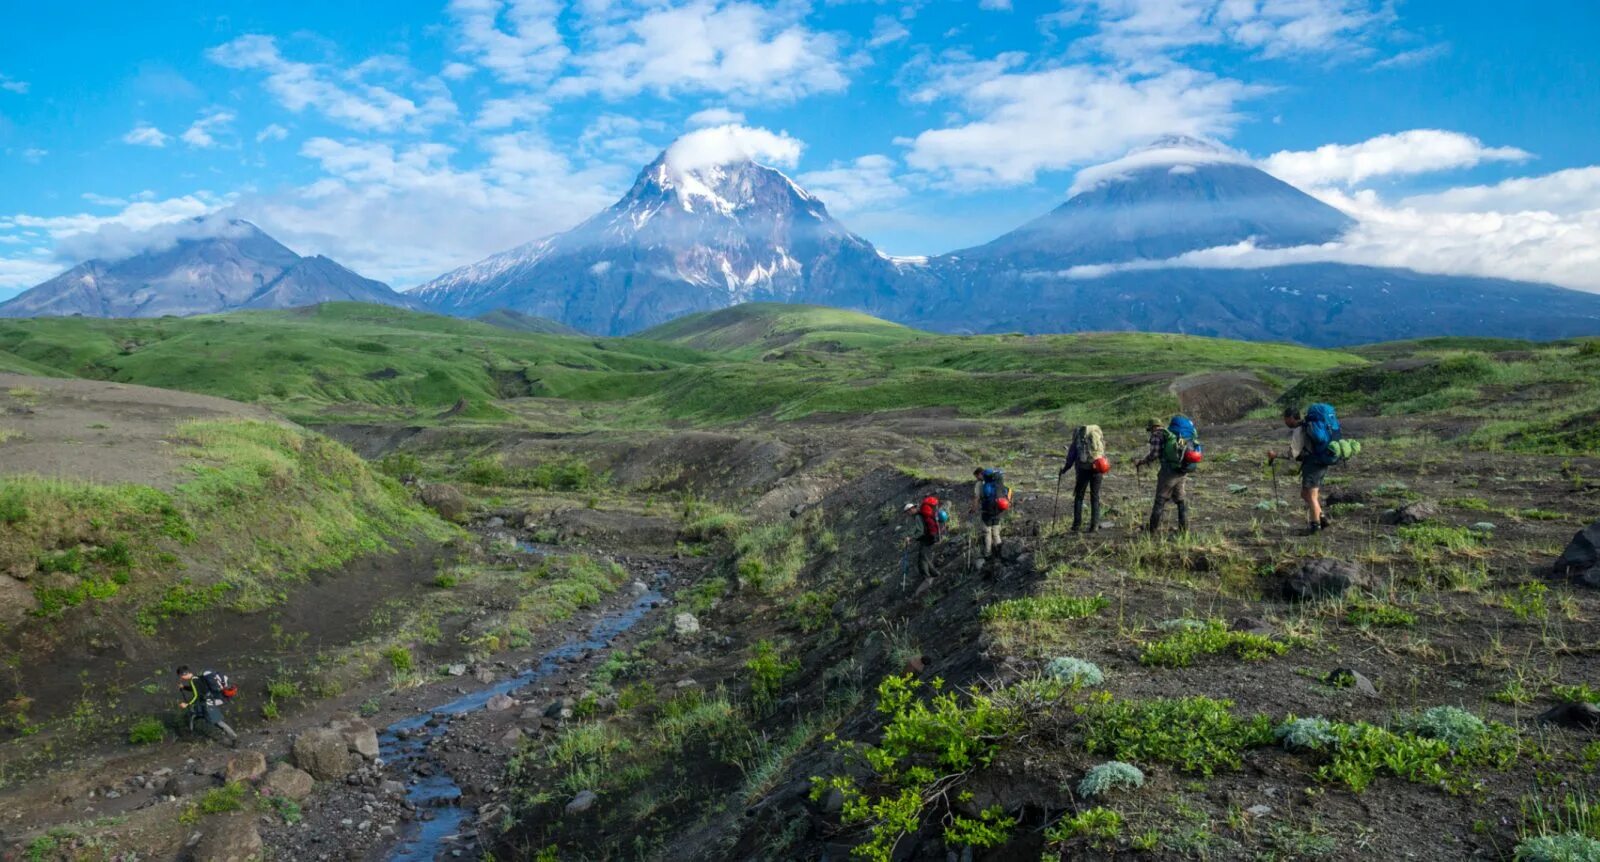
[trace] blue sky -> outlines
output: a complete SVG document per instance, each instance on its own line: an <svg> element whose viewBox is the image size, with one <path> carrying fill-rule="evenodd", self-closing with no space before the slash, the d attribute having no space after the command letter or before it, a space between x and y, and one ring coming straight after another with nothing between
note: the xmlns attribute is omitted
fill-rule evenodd
<svg viewBox="0 0 1600 862"><path fill-rule="evenodd" d="M618 197L653 154L695 127L728 124L779 133L804 146L769 154L857 231L893 254L929 254L983 242L1060 203L1079 168L1109 161L1167 131L1207 136L1360 218L1364 228L1330 255L1349 260L1535 279L1600 291L1600 61L1600 3L1560 0L1515 7L1481 0L946 0L898 3L867 0L403 0L382 4L279 2L7 4L0 26L0 294L28 286L87 256L127 253L150 227L219 209L252 219L301 253L322 253L400 288L577 222Z"/></svg>

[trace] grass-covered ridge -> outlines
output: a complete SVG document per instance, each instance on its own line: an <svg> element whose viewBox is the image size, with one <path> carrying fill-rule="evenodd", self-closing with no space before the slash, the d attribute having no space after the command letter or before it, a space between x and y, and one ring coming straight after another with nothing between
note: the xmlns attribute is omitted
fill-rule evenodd
<svg viewBox="0 0 1600 862"><path fill-rule="evenodd" d="M804 349L849 350L888 346L923 337L926 333L857 312L821 306L775 303L748 303L724 309L685 316L642 332L640 338L677 344L701 350L723 352L731 355L752 356L780 348Z"/></svg>
<svg viewBox="0 0 1600 862"><path fill-rule="evenodd" d="M173 435L187 462L189 477L169 492L142 485L103 485L27 475L0 477L0 568L26 576L37 604L30 615L49 621L83 604L104 604L124 609L145 629L154 629L162 620L226 603L245 610L271 605L285 588L312 570L335 567L358 556L390 549L397 542L423 537L446 538L451 530L418 506L397 483L376 473L346 448L322 436L291 427L256 421L187 421Z"/></svg>

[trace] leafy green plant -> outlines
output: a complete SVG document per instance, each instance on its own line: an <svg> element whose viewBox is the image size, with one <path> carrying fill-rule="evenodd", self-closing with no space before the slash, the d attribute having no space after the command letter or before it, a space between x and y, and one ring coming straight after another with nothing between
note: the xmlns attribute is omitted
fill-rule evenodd
<svg viewBox="0 0 1600 862"><path fill-rule="evenodd" d="M413 670L414 666L414 660L412 654L408 648L396 645L384 649L382 653L383 657L395 671L403 673Z"/></svg>
<svg viewBox="0 0 1600 862"><path fill-rule="evenodd" d="M152 717L147 717L134 722L130 727L128 733L128 740L130 744L141 745L160 743L166 738L167 730L165 723L159 719Z"/></svg>
<svg viewBox="0 0 1600 862"><path fill-rule="evenodd" d="M1095 807L1072 816L1060 819L1045 832L1045 840L1052 844L1062 844L1081 838L1086 840L1092 848L1103 850L1113 849L1122 832L1125 820L1117 811L1101 807Z"/></svg>
<svg viewBox="0 0 1600 862"><path fill-rule="evenodd" d="M1220 769L1237 769L1242 763L1242 751L1272 742L1272 721L1262 714L1243 721L1231 713L1232 701L1196 697L1134 701L1113 699L1104 693L1077 708L1083 718L1084 746L1090 753L1107 755L1124 761L1166 763L1184 770L1210 776Z"/></svg>
<svg viewBox="0 0 1600 862"><path fill-rule="evenodd" d="M986 606L982 612L982 619L989 621L1003 620L1012 621L1054 621L1084 618L1091 616L1109 606L1109 599L1099 595L1088 596L1045 595L1008 600Z"/></svg>
<svg viewBox="0 0 1600 862"><path fill-rule="evenodd" d="M1329 747L1337 741L1333 723L1322 717L1295 718L1291 716L1274 730L1274 735L1287 750L1321 750Z"/></svg>
<svg viewBox="0 0 1600 862"><path fill-rule="evenodd" d="M1141 663L1151 666L1168 667L1188 667L1198 656L1231 653L1242 660L1257 661L1284 654L1288 649L1288 644L1266 636L1252 633L1231 631L1222 620L1209 620L1199 629L1178 630L1156 641L1146 644L1140 658Z"/></svg>
<svg viewBox="0 0 1600 862"><path fill-rule="evenodd" d="M216 814L242 810L248 789L242 782L231 782L220 787L213 788L202 795L196 804L202 814Z"/></svg>
<svg viewBox="0 0 1600 862"><path fill-rule="evenodd" d="M1518 843L1514 851L1514 862L1600 862L1600 841L1574 832L1530 837Z"/></svg>
<svg viewBox="0 0 1600 862"><path fill-rule="evenodd" d="M1397 533L1403 542L1417 548L1442 550L1449 552L1466 552L1476 549L1482 545L1486 538L1485 534L1472 531L1468 528L1426 522L1402 526L1397 529Z"/></svg>
<svg viewBox="0 0 1600 862"><path fill-rule="evenodd" d="M1408 627L1416 624L1417 618L1414 614L1390 604L1381 602L1354 602L1349 607L1344 620L1351 625L1362 627Z"/></svg>
<svg viewBox="0 0 1600 862"><path fill-rule="evenodd" d="M753 657L747 661L745 666L751 677L752 702L759 711L766 711L775 703L785 681L800 669L799 659L782 660L775 645L771 641L763 640L755 645Z"/></svg>
<svg viewBox="0 0 1600 862"><path fill-rule="evenodd" d="M1570 685L1554 685L1551 690L1553 695L1557 700L1568 703L1591 703L1600 704L1600 691L1584 683Z"/></svg>
<svg viewBox="0 0 1600 862"><path fill-rule="evenodd" d="M1403 718L1399 723L1402 728L1421 737L1442 741L1453 749L1478 741L1488 733L1489 729L1483 720L1469 711L1453 706L1436 706L1423 711L1413 716Z"/></svg>
<svg viewBox="0 0 1600 862"><path fill-rule="evenodd" d="M957 814L952 816L950 824L945 828L944 836L946 844L956 847L989 848L999 846L1007 842L1017 822L1016 818L1005 815L1003 807L997 804L982 810L977 818L970 818Z"/></svg>
<svg viewBox="0 0 1600 862"><path fill-rule="evenodd" d="M1503 605L1522 621L1535 620L1542 621L1547 619L1549 615L1547 596L1549 589L1547 585L1539 582L1530 582L1519 585L1514 594L1508 594L1503 597Z"/></svg>

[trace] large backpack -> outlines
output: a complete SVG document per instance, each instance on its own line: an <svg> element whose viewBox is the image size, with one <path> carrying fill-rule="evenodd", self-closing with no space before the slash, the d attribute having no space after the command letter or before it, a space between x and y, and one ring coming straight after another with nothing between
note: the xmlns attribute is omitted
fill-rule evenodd
<svg viewBox="0 0 1600 862"><path fill-rule="evenodd" d="M1181 473L1192 473L1198 468L1198 456L1204 451L1196 436L1197 432L1193 422L1188 417L1181 415L1174 415L1163 433L1163 441L1160 453L1160 460L1163 466Z"/></svg>
<svg viewBox="0 0 1600 862"><path fill-rule="evenodd" d="M937 540L943 534L948 518L948 514L940 505L938 498L934 496L927 496L921 503L918 512L924 526L925 534Z"/></svg>
<svg viewBox="0 0 1600 862"><path fill-rule="evenodd" d="M1075 464L1087 467L1106 454L1102 429L1097 425L1085 425L1078 428L1074 435L1072 450L1075 454Z"/></svg>
<svg viewBox="0 0 1600 862"><path fill-rule="evenodd" d="M1359 452L1360 446L1358 442L1344 440L1340 424L1334 406L1326 403L1314 403L1307 409L1303 421L1304 437L1306 445L1305 460L1315 465L1330 466L1344 462Z"/></svg>
<svg viewBox="0 0 1600 862"><path fill-rule="evenodd" d="M233 685L226 675L212 670L205 670L199 676L205 686L208 700L224 703L237 695L237 687Z"/></svg>
<svg viewBox="0 0 1600 862"><path fill-rule="evenodd" d="M983 512L987 515L993 516L1008 510L1010 506L1011 491L1006 485L1003 471L996 469L989 469L984 471L981 495Z"/></svg>

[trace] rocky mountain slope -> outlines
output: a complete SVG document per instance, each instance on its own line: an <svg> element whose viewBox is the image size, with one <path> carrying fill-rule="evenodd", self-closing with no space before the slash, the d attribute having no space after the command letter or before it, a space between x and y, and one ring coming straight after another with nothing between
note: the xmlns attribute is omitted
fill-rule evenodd
<svg viewBox="0 0 1600 862"><path fill-rule="evenodd" d="M0 317L68 316L129 317L185 316L243 309L288 308L333 301L352 301L411 307L413 301L380 282L367 279L323 256L302 257L249 222L233 219L211 224L199 222L193 236L115 260L90 259L0 305Z"/></svg>
<svg viewBox="0 0 1600 862"><path fill-rule="evenodd" d="M665 152L641 172L631 190L614 205L570 231L513 249L447 274L418 288L412 295L437 310L470 317L500 307L555 320L595 334L625 334L687 314L754 300L801 301L843 306L882 305L898 283L896 265L831 217L823 203L776 170L747 160L707 167L681 168Z"/></svg>

